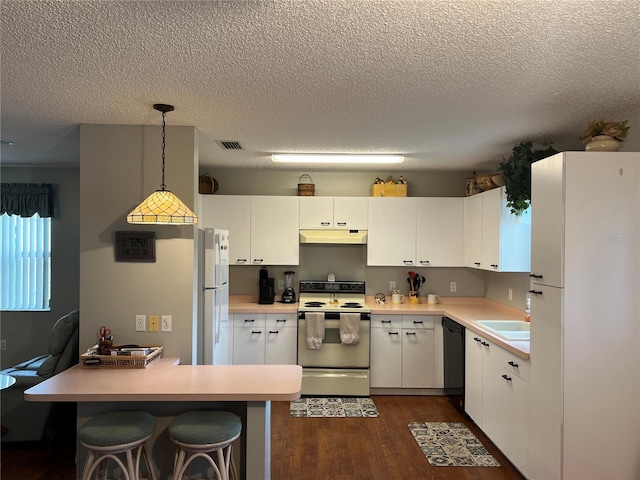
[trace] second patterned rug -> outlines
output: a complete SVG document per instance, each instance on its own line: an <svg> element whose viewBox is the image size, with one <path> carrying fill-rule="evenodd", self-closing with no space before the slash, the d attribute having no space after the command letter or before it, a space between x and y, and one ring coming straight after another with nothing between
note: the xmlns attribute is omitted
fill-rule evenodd
<svg viewBox="0 0 640 480"><path fill-rule="evenodd" d="M290 402L290 417L296 417L378 417L378 411L372 399L367 397L305 397Z"/></svg>
<svg viewBox="0 0 640 480"><path fill-rule="evenodd" d="M444 422L413 422L408 425L419 446L430 464L434 466L501 466L498 462L488 451L464 423Z"/></svg>

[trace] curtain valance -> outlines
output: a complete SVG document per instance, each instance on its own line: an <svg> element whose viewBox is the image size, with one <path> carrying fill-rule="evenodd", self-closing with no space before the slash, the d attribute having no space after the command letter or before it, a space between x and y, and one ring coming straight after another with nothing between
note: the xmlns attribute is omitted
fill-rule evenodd
<svg viewBox="0 0 640 480"><path fill-rule="evenodd" d="M23 217L30 217L37 213L43 218L53 216L53 184L6 183L0 184L0 214L17 215Z"/></svg>

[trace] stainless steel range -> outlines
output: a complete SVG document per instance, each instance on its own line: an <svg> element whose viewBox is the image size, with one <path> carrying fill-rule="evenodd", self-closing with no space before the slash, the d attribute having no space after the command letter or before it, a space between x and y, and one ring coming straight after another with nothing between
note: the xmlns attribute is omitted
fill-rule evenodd
<svg viewBox="0 0 640 480"><path fill-rule="evenodd" d="M369 395L370 310L365 303L365 282L353 281L300 281L298 314L298 364L303 367L302 395L324 395L365 396Z"/></svg>

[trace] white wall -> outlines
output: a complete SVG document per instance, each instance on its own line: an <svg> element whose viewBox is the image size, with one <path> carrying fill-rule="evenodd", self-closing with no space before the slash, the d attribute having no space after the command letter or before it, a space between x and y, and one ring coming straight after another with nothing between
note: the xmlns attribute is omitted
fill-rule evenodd
<svg viewBox="0 0 640 480"><path fill-rule="evenodd" d="M81 351L96 343L100 325L106 325L113 331L114 343L160 344L165 346L165 356L180 356L182 363L190 363L194 281L194 226L154 226L131 225L126 222L126 215L141 201L161 185L161 126L81 125L80 168L80 306L82 314L80 333L80 345ZM197 142L194 127L168 127L166 135L166 188L172 191L189 206L193 208L196 188ZM156 235L156 263L116 262L114 255L115 231L154 231ZM170 333L135 332L135 314L156 315L172 315L174 330Z"/></svg>
<svg viewBox="0 0 640 480"><path fill-rule="evenodd" d="M1 355L1 368L7 368L38 355L48 354L49 335L53 325L60 317L79 307L79 169L75 168L19 167L9 167L3 166L1 170L2 182L9 183L51 183L54 187L54 215L52 219L52 286L50 311L42 311L2 312L0 319L1 339L6 340L7 348Z"/></svg>

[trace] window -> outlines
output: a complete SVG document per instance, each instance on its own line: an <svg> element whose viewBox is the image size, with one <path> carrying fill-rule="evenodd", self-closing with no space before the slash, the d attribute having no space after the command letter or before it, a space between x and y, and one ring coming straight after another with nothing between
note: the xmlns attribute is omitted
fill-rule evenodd
<svg viewBox="0 0 640 480"><path fill-rule="evenodd" d="M0 246L0 310L49 310L51 294L51 248L52 186L48 184L5 184L1 185Z"/></svg>

